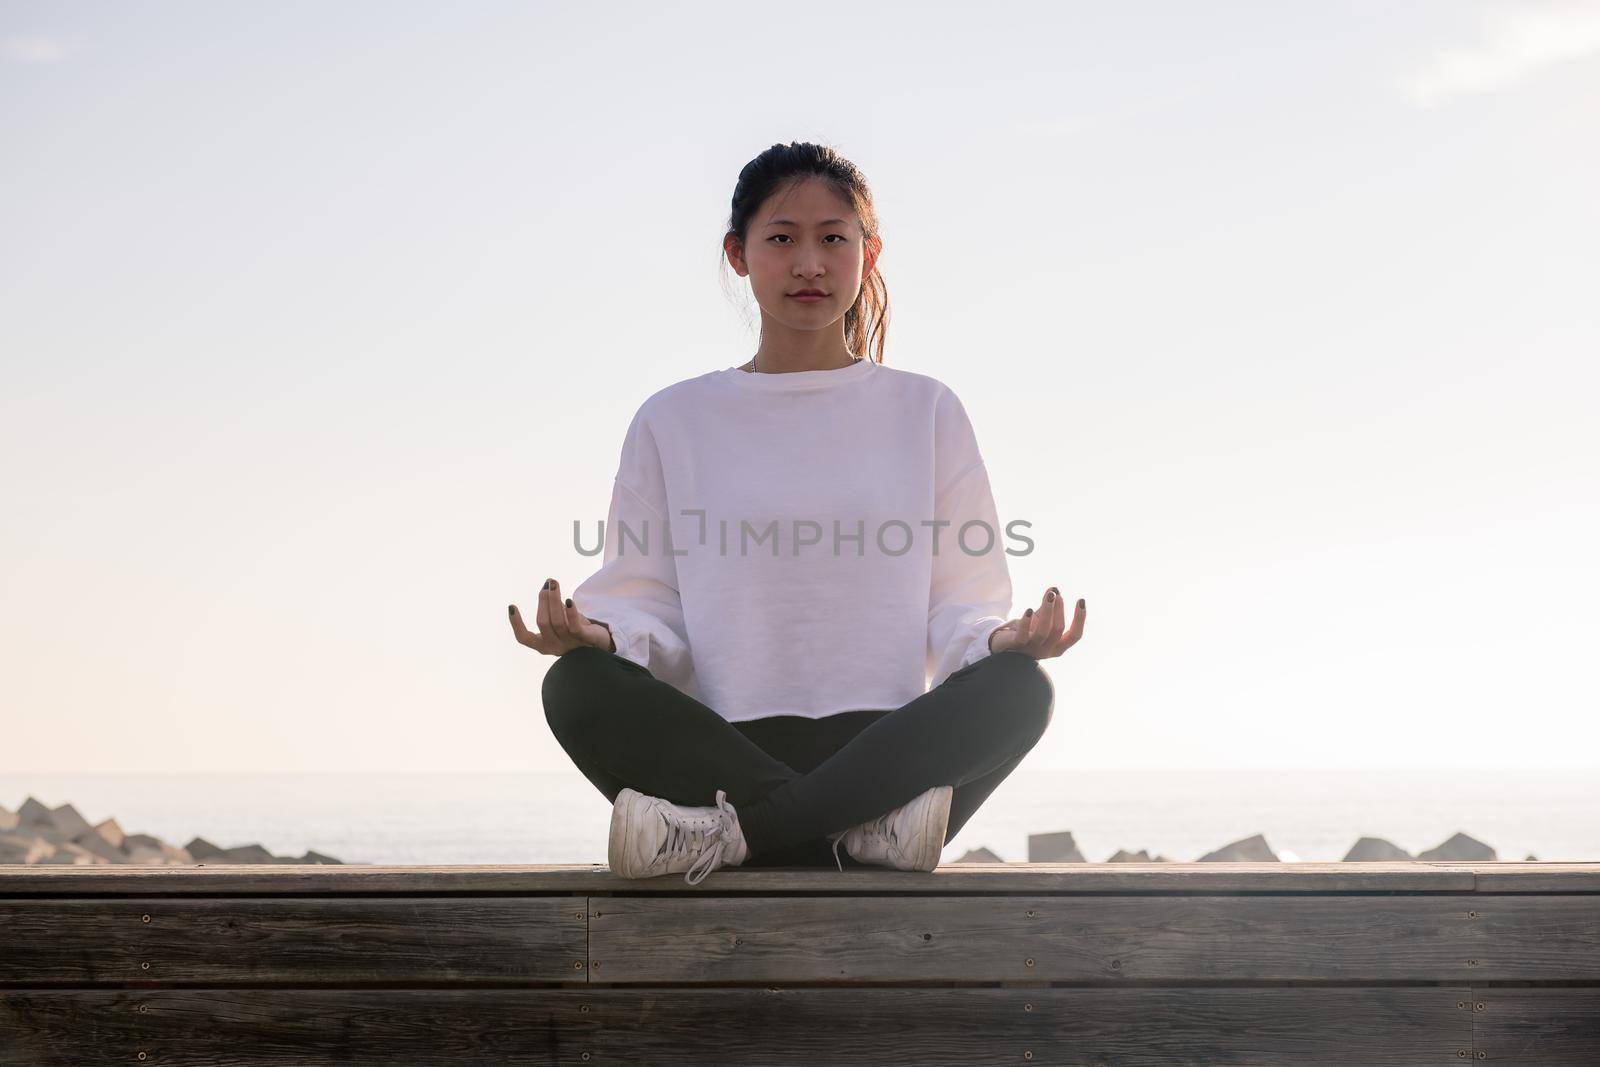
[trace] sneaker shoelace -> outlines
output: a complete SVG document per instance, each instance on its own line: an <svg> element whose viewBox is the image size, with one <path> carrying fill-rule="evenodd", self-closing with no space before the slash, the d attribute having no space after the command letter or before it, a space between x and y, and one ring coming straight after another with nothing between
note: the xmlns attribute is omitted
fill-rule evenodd
<svg viewBox="0 0 1600 1067"><path fill-rule="evenodd" d="M716 795L716 825L708 830L697 827L692 828L679 820L668 817L668 837L662 853L669 857L685 856L699 849L700 853L686 872L686 883L697 886L710 873L721 866L733 818L733 809L726 799L726 791L718 789Z"/></svg>

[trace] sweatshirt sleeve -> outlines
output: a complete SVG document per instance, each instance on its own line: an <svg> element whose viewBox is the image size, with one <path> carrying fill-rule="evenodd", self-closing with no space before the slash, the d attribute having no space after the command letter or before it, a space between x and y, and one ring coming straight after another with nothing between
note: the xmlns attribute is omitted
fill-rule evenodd
<svg viewBox="0 0 1600 1067"><path fill-rule="evenodd" d="M1014 598L1004 548L1004 538L984 463L964 407L954 393L946 389L939 398L935 421L935 519L949 522L938 528L937 551L933 557L929 606L926 669L930 689L942 683L950 674L991 654L987 644L989 635L1006 620ZM961 526L977 519L989 527L974 523L960 539Z"/></svg>
<svg viewBox="0 0 1600 1067"><path fill-rule="evenodd" d="M661 460L642 408L634 417L626 433L606 518L601 567L576 587L570 597L584 616L609 625L617 654L646 668L656 677L682 689L691 685L692 665L674 557L669 553L665 530L668 509Z"/></svg>

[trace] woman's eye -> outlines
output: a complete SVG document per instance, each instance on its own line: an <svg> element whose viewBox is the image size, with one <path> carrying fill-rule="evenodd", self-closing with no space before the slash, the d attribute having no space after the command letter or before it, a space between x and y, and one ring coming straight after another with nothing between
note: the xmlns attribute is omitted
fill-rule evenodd
<svg viewBox="0 0 1600 1067"><path fill-rule="evenodd" d="M845 243L849 240L844 235L838 234L831 234L827 237L832 238L837 237L840 243ZM768 239L776 242L779 238L783 238L787 241L790 241L789 235L785 234L777 234Z"/></svg>

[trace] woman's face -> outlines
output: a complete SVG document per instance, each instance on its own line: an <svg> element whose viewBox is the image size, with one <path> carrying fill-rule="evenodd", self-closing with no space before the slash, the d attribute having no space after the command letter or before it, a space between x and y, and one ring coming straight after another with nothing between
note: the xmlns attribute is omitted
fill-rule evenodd
<svg viewBox="0 0 1600 1067"><path fill-rule="evenodd" d="M742 250L735 235L729 235L726 242L729 261L741 276L749 276L754 295L765 315L795 330L816 331L840 320L856 301L863 277L870 274L879 249L864 242L853 208L825 182L807 178L770 196L752 217ZM815 300L799 299L797 295L811 289L825 295Z"/></svg>

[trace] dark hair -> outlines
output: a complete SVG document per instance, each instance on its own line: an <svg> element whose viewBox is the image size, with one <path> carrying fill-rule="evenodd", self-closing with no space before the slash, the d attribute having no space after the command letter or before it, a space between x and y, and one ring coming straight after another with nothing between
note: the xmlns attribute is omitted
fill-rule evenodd
<svg viewBox="0 0 1600 1067"><path fill-rule="evenodd" d="M727 232L737 236L744 245L751 217L771 195L812 177L826 182L853 207L865 240L879 236L879 222L867 180L857 167L830 147L804 142L774 144L746 164L740 172L732 198ZM889 316L887 289L876 263L870 274L863 278L859 294L844 318L845 341L853 353L871 358L866 348L876 340L876 361L881 364Z"/></svg>

